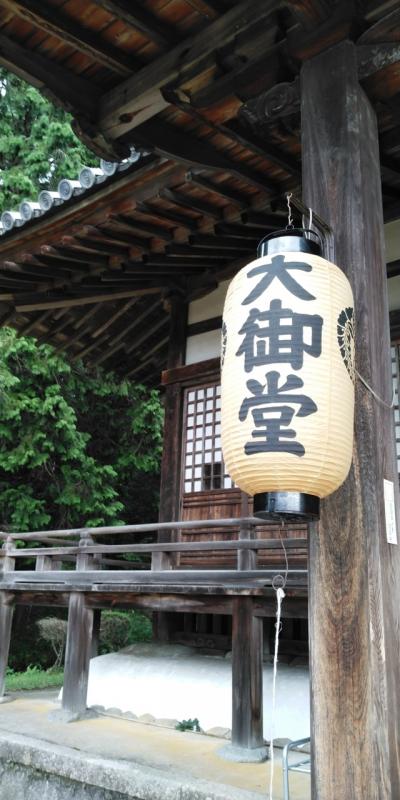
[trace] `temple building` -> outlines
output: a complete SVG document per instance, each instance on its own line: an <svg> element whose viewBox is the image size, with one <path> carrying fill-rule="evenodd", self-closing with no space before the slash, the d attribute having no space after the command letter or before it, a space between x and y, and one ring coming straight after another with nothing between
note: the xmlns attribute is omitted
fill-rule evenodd
<svg viewBox="0 0 400 800"><path fill-rule="evenodd" d="M78 657L72 643L92 636L93 614L113 603L154 609L158 639L220 651L233 650L233 745L252 751L262 747L260 684L262 639L273 642L275 609L274 574L284 566L281 539L286 542L289 565L281 652L307 654L310 642L313 763L313 799L353 798L395 800L400 796L399 637L400 557L396 541L388 539L383 480L392 482L397 515L400 455L399 370L400 314L400 162L399 158L400 14L397 2L326 3L322 0L257 0L229 3L224 0L148 0L131 4L115 0L82 3L28 0L0 0L0 62L70 110L77 133L101 159L98 168L83 167L76 180L62 180L55 190L1 214L0 261L0 322L92 367L99 366L163 391L165 422L159 519L151 552L151 569L139 576L92 566L101 548L95 530L69 532L76 557L76 577L67 582L56 532L42 532L43 549L35 572L16 569L12 537L4 549L1 632L9 638L13 603L54 602L69 606L69 640L64 705L72 714L85 707L89 647ZM265 520L254 519L252 499L234 485L222 457L220 370L222 311L229 280L254 257L263 236L288 226L288 200L295 225L319 232L325 257L345 271L355 296L357 381L353 465L344 486L321 503L320 522ZM369 764L369 775L345 767L349 759ZM94 570L91 588L78 589Z"/></svg>

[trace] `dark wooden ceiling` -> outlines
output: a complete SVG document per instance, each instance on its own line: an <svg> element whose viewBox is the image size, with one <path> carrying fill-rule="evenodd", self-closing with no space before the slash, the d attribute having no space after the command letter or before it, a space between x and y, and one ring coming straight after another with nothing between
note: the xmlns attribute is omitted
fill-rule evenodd
<svg viewBox="0 0 400 800"><path fill-rule="evenodd" d="M127 156L132 145L144 155L122 173L2 236L0 243L0 299L3 304L1 324L10 324L78 357L144 380L154 380L165 363L171 295L194 298L231 274L254 253L261 235L281 225L285 191L301 192L299 77L302 61L347 38L356 43L360 80L377 111L381 146L382 185L386 220L400 217L400 4L396 2L305 0L248 0L242 3L225 0L115 0L0 0L0 62L44 91L73 113L77 133L100 155L113 161ZM258 123L260 108L265 122Z"/></svg>

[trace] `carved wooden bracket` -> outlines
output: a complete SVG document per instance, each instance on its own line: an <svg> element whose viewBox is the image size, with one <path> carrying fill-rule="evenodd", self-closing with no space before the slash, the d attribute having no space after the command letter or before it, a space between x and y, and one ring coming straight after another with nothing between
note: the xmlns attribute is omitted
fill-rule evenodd
<svg viewBox="0 0 400 800"><path fill-rule="evenodd" d="M277 120L299 112L300 108L300 81L297 76L294 81L280 83L243 105L239 113L241 119L254 128L260 130L260 126L269 124ZM393 43L365 44L358 44L357 49L358 71L359 80L363 80L385 68L400 61L400 42Z"/></svg>
<svg viewBox="0 0 400 800"><path fill-rule="evenodd" d="M298 77L292 83L286 82L280 83L275 86L244 105L240 111L240 115L251 127L255 127L272 122L279 118L286 117L300 111L300 82Z"/></svg>

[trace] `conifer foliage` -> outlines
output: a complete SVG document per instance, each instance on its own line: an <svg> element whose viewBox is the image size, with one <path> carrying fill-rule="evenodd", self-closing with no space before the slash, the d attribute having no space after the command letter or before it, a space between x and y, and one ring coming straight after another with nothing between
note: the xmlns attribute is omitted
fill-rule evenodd
<svg viewBox="0 0 400 800"><path fill-rule="evenodd" d="M52 104L37 90L3 68L0 68L0 211L16 208L23 199L34 200L42 189L56 190L59 181L63 178L71 178L76 179L83 165L98 166L98 159L76 137L70 125L70 116L62 109Z"/></svg>
<svg viewBox="0 0 400 800"><path fill-rule="evenodd" d="M121 381L99 370L90 374L82 365L70 364L46 345L38 345L33 339L20 337L13 330L4 328L0 332L0 523L2 530L19 531L129 523L156 518L158 474L162 437L162 413L158 393L127 381Z"/></svg>

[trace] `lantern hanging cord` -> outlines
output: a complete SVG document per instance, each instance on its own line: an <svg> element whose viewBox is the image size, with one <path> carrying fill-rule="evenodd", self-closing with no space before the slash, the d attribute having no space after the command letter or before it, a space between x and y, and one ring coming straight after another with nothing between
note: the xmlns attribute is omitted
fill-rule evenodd
<svg viewBox="0 0 400 800"><path fill-rule="evenodd" d="M283 520L279 530L279 536L284 553L285 559L285 571L283 575L279 574L275 576L272 581L272 586L276 592L277 608L276 614L274 655L273 666L272 698L271 721L271 730L269 751L270 769L269 800L273 800L274 759L274 748L273 750L276 706L276 688L278 659L279 641L279 637L281 630L281 618L282 602L285 596L284 589L286 586L289 569L289 565L287 553L282 536Z"/></svg>
<svg viewBox="0 0 400 800"><path fill-rule="evenodd" d="M395 402L395 392L393 391L392 399L391 404L382 399L372 388L369 384L358 371L355 367L354 372L355 374L363 385L372 395L376 401L386 408L390 410L394 408Z"/></svg>
<svg viewBox="0 0 400 800"><path fill-rule="evenodd" d="M286 226L286 230L292 230L294 227L291 204L292 193L287 193L286 197L288 212L288 221Z"/></svg>

